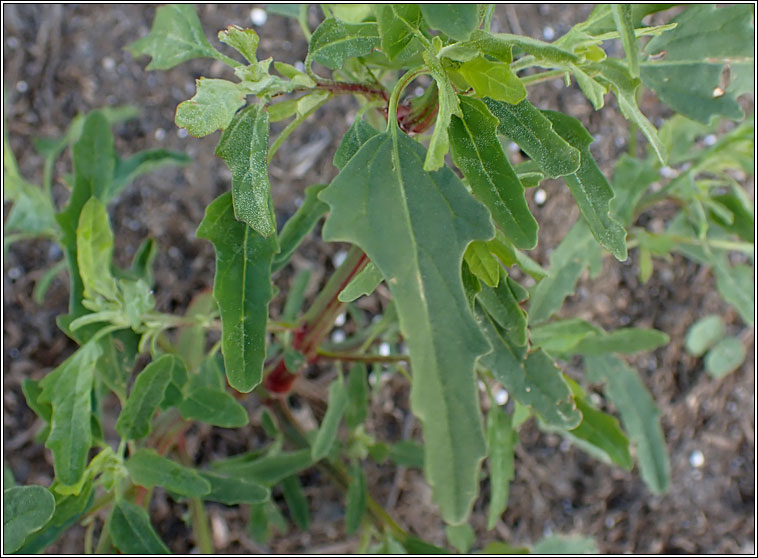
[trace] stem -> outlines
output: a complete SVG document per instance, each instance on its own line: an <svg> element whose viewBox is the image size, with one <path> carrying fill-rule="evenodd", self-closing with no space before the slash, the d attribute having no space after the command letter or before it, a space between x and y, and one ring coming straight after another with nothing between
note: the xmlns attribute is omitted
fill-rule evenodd
<svg viewBox="0 0 758 558"><path fill-rule="evenodd" d="M332 352L320 349L318 349L317 354L319 358L330 360L352 361L359 362L384 362L388 363L401 362L409 362L411 358L407 355L391 355L385 356L381 355L361 354L352 353Z"/></svg>
<svg viewBox="0 0 758 558"><path fill-rule="evenodd" d="M291 133L311 115L328 101L331 97L327 97L320 102L288 124L275 140L269 150L267 161L269 164L279 148Z"/></svg>
<svg viewBox="0 0 758 558"><path fill-rule="evenodd" d="M93 554L93 540L95 523L93 522L88 525L85 532L84 539L84 553L88 555Z"/></svg>
<svg viewBox="0 0 758 558"><path fill-rule="evenodd" d="M397 108L399 103L399 99L402 92L412 80L423 73L429 72L424 66L407 72L398 80L393 89L390 98L388 106L387 118L388 122L387 127L387 131L394 130L397 126ZM394 128L391 127L394 123Z"/></svg>
<svg viewBox="0 0 758 558"><path fill-rule="evenodd" d="M202 500L198 498L193 498L190 502L193 530L196 541L202 554L213 554L215 553L211 536L209 522Z"/></svg>
<svg viewBox="0 0 758 558"><path fill-rule="evenodd" d="M215 51L213 57L222 62L234 68L240 67L244 65L240 62L214 49Z"/></svg>
<svg viewBox="0 0 758 558"><path fill-rule="evenodd" d="M94 553L100 555L104 554L110 540L109 530L110 520L110 514L105 522L102 530Z"/></svg>
<svg viewBox="0 0 758 558"><path fill-rule="evenodd" d="M524 85L530 85L549 80L561 75L565 73L565 70L549 70L551 71L542 72L528 76L520 78Z"/></svg>

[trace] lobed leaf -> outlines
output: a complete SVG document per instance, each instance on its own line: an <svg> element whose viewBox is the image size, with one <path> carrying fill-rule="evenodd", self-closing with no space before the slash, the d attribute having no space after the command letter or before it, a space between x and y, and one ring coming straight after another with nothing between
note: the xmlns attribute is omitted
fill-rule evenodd
<svg viewBox="0 0 758 558"><path fill-rule="evenodd" d="M197 236L212 241L216 250L216 274L214 280L214 297L218 305L222 322L222 349L227 377L230 385L239 391L248 392L261 382L263 363L265 357L266 327L268 315L268 304L272 296L271 276L271 262L275 251L274 240L264 238L244 223L238 222L234 217L231 194L227 193L218 198L207 207L205 216L198 229Z"/></svg>
<svg viewBox="0 0 758 558"><path fill-rule="evenodd" d="M420 51L422 46L419 40L414 36L423 20L418 4L376 4L374 10L381 39L381 48L390 61L394 59L405 51Z"/></svg>
<svg viewBox="0 0 758 558"><path fill-rule="evenodd" d="M463 116L459 103L459 99L442 65L433 50L426 50L423 54L423 59L436 83L438 91L438 110L434 128L424 162L423 171L435 171L444 165L444 159L449 149L448 129L453 115L461 117Z"/></svg>
<svg viewBox="0 0 758 558"><path fill-rule="evenodd" d="M218 32L218 40L233 47L245 57L249 63L254 64L257 62L256 54L259 42L259 36L254 30L241 28L235 25L230 25L224 30Z"/></svg>
<svg viewBox="0 0 758 558"><path fill-rule="evenodd" d="M19 549L29 535L39 530L46 525L53 515L55 510L55 499L48 489L41 486L29 485L31 486L14 486L3 491L3 550L5 554L13 553Z"/></svg>
<svg viewBox="0 0 758 558"><path fill-rule="evenodd" d="M420 4L419 7L427 25L433 29L441 31L450 37L458 41L466 41L474 30L479 26L479 21L478 8L476 4Z"/></svg>
<svg viewBox="0 0 758 558"><path fill-rule="evenodd" d="M308 58L332 70L341 68L348 58L367 55L372 52L380 43L380 38L377 23L373 22L367 23L346 23L336 18L328 18L322 22L314 32L310 40Z"/></svg>
<svg viewBox="0 0 758 558"><path fill-rule="evenodd" d="M154 486L160 486L176 494L189 497L202 497L210 493L211 484L195 471L160 455L156 451L144 448L136 451L125 463L133 482L146 488L150 488Z"/></svg>
<svg viewBox="0 0 758 558"><path fill-rule="evenodd" d="M220 129L225 130L232 121L238 109L245 104L246 91L241 84L219 79L203 78L196 79L196 92L193 97L179 104L176 111L175 120L176 125L181 128L186 128L188 133L195 137L203 137Z"/></svg>
<svg viewBox="0 0 758 558"><path fill-rule="evenodd" d="M119 500L115 505L111 514L109 524L109 533L115 547L123 553L128 554L170 554L170 550L159 537L151 524L149 516L143 508L125 500Z"/></svg>

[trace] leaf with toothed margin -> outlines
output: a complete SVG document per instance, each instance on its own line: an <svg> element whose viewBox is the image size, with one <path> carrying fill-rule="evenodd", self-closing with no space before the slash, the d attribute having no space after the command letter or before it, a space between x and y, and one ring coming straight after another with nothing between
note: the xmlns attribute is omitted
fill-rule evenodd
<svg viewBox="0 0 758 558"><path fill-rule="evenodd" d="M271 283L271 267L273 256L276 251L275 238L264 238L249 226L235 219L231 192L218 198L207 207L205 216L197 231L197 237L211 240L216 250L216 272L213 292L219 308L222 322L222 350L227 377L230 385L239 391L248 392L260 383L266 350L266 328L268 316L268 305L273 293Z"/></svg>
<svg viewBox="0 0 758 558"><path fill-rule="evenodd" d="M449 149L448 127L450 126L452 115L463 117L458 98L448 77L434 50L428 50L423 53L423 58L429 70L437 85L438 91L438 101L439 107L432 137L429 144L429 148L426 154L423 166L424 171L435 171L444 165L444 159Z"/></svg>
<svg viewBox="0 0 758 558"><path fill-rule="evenodd" d="M478 8L476 4L462 4L454 3L452 4L420 4L419 6L424 17L426 24L433 29L441 31L450 37L458 41L465 41L478 26L479 22Z"/></svg>
<svg viewBox="0 0 758 558"><path fill-rule="evenodd" d="M367 141L319 197L332 207L322 232L325 240L352 242L361 248L382 273L397 305L401 330L409 345L413 378L411 401L412 409L422 422L425 439L425 470L444 519L451 523L461 523L467 516L477 492L479 465L486 448L476 394L474 363L479 356L489 351L489 345L480 332L468 306L461 278L462 257L467 246L472 240L492 238L494 232L486 208L471 196L454 173L447 166L436 172L424 172L425 149L393 126L389 131L377 135Z"/></svg>
<svg viewBox="0 0 758 558"><path fill-rule="evenodd" d="M380 43L379 31L376 22L362 23L346 23L336 18L328 18L321 23L318 28L314 31L310 41L308 58L333 70L341 68L348 58L367 55L373 51Z"/></svg>
<svg viewBox="0 0 758 558"><path fill-rule="evenodd" d="M194 137L202 137L211 134L220 129L224 129L228 127L238 109L245 104L246 90L241 84L220 79L198 78L196 82L196 92L194 96L178 105L175 116L175 123L178 127L186 128L188 133Z"/></svg>

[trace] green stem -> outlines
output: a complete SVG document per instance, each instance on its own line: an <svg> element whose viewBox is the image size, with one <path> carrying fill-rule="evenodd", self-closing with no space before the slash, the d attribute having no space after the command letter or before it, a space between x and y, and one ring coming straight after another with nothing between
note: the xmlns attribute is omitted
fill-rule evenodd
<svg viewBox="0 0 758 558"><path fill-rule="evenodd" d="M193 498L190 502L192 517L193 533L201 554L215 554L208 519L202 500L198 498Z"/></svg>
<svg viewBox="0 0 758 558"><path fill-rule="evenodd" d="M536 58L532 55L528 55L522 57L515 61L511 64L510 68L514 73L532 66L536 65Z"/></svg>
<svg viewBox="0 0 758 558"><path fill-rule="evenodd" d="M429 71L424 67L423 67L410 70L400 78L393 88L389 101L387 119L387 131L394 131L397 127L397 109L401 93L409 83L418 76Z"/></svg>
<svg viewBox="0 0 758 558"><path fill-rule="evenodd" d="M240 62L216 50L213 57L222 62L234 68L240 67L244 65Z"/></svg>
<svg viewBox="0 0 758 558"><path fill-rule="evenodd" d="M399 362L409 362L411 358L407 355L391 355L385 356L381 355L361 354L352 353L332 352L320 349L317 349L317 355L321 358L335 360L359 362L380 362L390 363Z"/></svg>
<svg viewBox="0 0 758 558"><path fill-rule="evenodd" d="M559 70L552 70L531 75L522 77L520 79L524 85L531 85L552 79L565 73L565 70Z"/></svg>
<svg viewBox="0 0 758 558"><path fill-rule="evenodd" d="M330 95L314 106L305 113L288 124L275 140L269 150L267 161L269 164L280 147L290 134L312 114L327 102L331 97Z"/></svg>
<svg viewBox="0 0 758 558"><path fill-rule="evenodd" d="M109 532L110 520L111 516L109 515L105 522L99 538L98 543L95 549L95 554L100 555L104 554L107 548L110 541L110 536Z"/></svg>

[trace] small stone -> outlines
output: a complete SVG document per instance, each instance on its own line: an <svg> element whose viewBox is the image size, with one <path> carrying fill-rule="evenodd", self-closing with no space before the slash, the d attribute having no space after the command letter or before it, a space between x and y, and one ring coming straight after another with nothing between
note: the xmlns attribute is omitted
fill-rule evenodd
<svg viewBox="0 0 758 558"><path fill-rule="evenodd" d="M267 21L267 14L265 10L260 8L253 8L250 12L250 18L254 26L260 26L264 25Z"/></svg>
<svg viewBox="0 0 758 558"><path fill-rule="evenodd" d="M699 450L694 450L689 457L689 461L692 467L699 468L703 466L705 462L705 458L703 452Z"/></svg>
<svg viewBox="0 0 758 558"><path fill-rule="evenodd" d="M539 206L541 206L546 202L547 196L547 195L544 189L540 188L539 188L535 191L534 195L534 199L535 203Z"/></svg>

